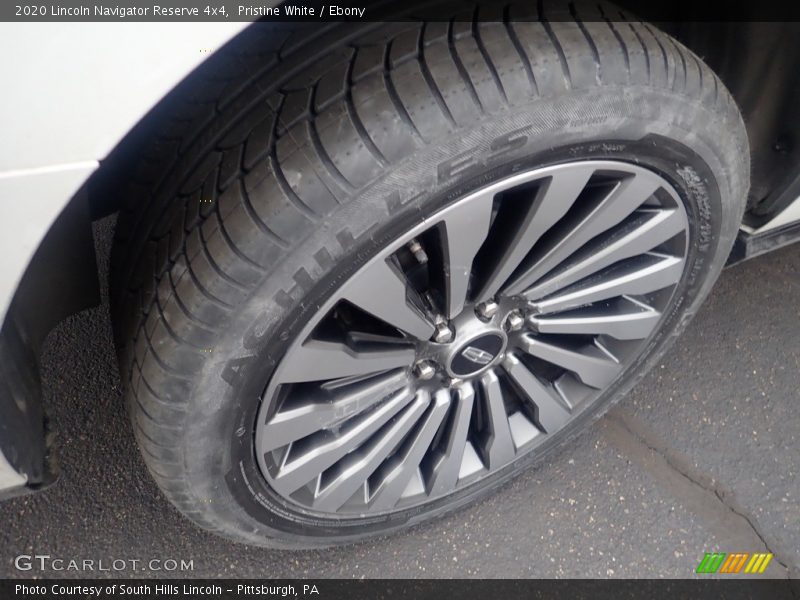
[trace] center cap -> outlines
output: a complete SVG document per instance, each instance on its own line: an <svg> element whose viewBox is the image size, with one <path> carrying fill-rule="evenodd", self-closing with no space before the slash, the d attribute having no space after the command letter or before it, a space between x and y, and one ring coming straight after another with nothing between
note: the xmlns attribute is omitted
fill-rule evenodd
<svg viewBox="0 0 800 600"><path fill-rule="evenodd" d="M452 374L462 378L475 374L494 362L503 349L505 342L504 338L498 333L489 333L473 339L462 345L453 355L449 369Z"/></svg>

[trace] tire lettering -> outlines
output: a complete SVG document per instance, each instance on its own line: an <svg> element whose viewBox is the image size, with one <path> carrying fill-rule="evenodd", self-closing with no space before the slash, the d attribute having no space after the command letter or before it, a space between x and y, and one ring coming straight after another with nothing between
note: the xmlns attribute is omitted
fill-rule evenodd
<svg viewBox="0 0 800 600"><path fill-rule="evenodd" d="M260 347L265 340L271 321L269 313L265 312L261 312L246 332L243 339L243 346L250 351Z"/></svg>
<svg viewBox="0 0 800 600"><path fill-rule="evenodd" d="M497 137L490 143L491 157L496 157L520 148L524 146L528 141L528 136L523 133L529 130L531 126L527 126L510 132L504 135Z"/></svg>
<svg viewBox="0 0 800 600"><path fill-rule="evenodd" d="M243 378L249 364L255 360L256 356L252 355L229 360L221 374L222 379L235 388Z"/></svg>
<svg viewBox="0 0 800 600"><path fill-rule="evenodd" d="M460 154L439 164L438 169L438 180L440 183L457 175L474 165L478 164L472 155L472 151L468 151Z"/></svg>

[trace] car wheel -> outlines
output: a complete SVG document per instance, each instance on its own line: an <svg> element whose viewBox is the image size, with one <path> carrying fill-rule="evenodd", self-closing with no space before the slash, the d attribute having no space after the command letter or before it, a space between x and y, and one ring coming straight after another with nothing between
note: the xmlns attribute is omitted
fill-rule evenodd
<svg viewBox="0 0 800 600"><path fill-rule="evenodd" d="M192 85L203 100L191 97L143 162L120 217L113 255L112 309L122 371L136 436L149 469L168 498L199 526L249 544L294 548L339 544L404 529L474 501L569 442L624 394L653 364L694 314L724 265L740 221L748 187L748 145L740 114L725 88L703 62L674 40L649 25L635 22L462 22L456 14L451 22L341 26L287 40L270 27L254 28L224 51L221 59L246 67Z"/></svg>

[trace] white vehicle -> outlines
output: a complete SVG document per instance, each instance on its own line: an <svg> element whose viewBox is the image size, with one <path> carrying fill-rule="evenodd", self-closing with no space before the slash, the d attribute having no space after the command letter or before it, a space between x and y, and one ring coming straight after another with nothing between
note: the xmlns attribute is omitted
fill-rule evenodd
<svg viewBox="0 0 800 600"><path fill-rule="evenodd" d="M287 548L325 546L393 532L464 506L565 445L625 394L689 323L724 266L800 238L800 161L793 146L800 133L797 24L650 24L577 14L568 20L450 21L289 25L284 23L3 23L0 31L0 270L0 493L9 496L39 489L55 481L48 431L59 428L43 416L37 367L40 342L57 320L99 301L91 221L118 212L110 278L110 303L120 366L135 434L153 476L167 497L199 526L244 543Z"/></svg>

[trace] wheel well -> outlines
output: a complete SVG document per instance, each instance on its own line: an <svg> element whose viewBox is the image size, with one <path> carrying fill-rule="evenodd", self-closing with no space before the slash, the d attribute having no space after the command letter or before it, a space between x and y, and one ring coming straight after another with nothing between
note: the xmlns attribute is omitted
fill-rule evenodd
<svg viewBox="0 0 800 600"><path fill-rule="evenodd" d="M736 101L745 121L751 150L751 186L748 205L751 214L769 218L783 207L774 203L780 194L796 175L800 167L797 145L800 138L800 120L796 116L796 108L800 102L800 81L795 77L800 68L800 47L796 42L800 33L800 22L727 22L723 23L679 22L667 28L669 32L697 54L714 70L729 90Z"/></svg>
<svg viewBox="0 0 800 600"><path fill-rule="evenodd" d="M160 101L129 131L69 201L42 241L22 277L13 301L34 348L38 347L50 329L66 316L99 303L97 272L90 222L118 212L123 195L118 191L137 179L133 169L158 135L170 139L165 127L181 123L175 116L176 107L186 106L186 97L195 98L202 88L202 81L212 78L224 79L235 57L230 49L234 43L246 42L250 27L239 33L188 75ZM205 103L216 103L215 97ZM198 100L196 105L202 105L203 100Z"/></svg>
<svg viewBox="0 0 800 600"><path fill-rule="evenodd" d="M187 128L196 117L194 113L219 111L219 104L223 100L216 91L224 88L224 83L231 78L229 74L243 67L233 49L251 43L260 24L254 24L240 32L196 68L152 108L125 136L100 164L87 183L88 200L91 217L95 220L117 212L121 207L123 195L117 191L137 178L133 170L155 143L166 143L181 138L182 128ZM219 84L213 93L209 93L209 80ZM284 24L267 24L278 33Z"/></svg>
<svg viewBox="0 0 800 600"><path fill-rule="evenodd" d="M39 360L42 343L50 330L66 317L100 303L100 288L91 222L114 213L120 209L120 187L135 178L132 169L157 132L163 133L163 125L178 101L190 94L200 72L212 77L229 67L231 40L190 74L170 92L135 125L66 204L41 241L22 277L0 328L0 425L0 451L10 462L13 468L27 476L26 490L38 489L53 482L57 475L46 432L39 376Z"/></svg>

